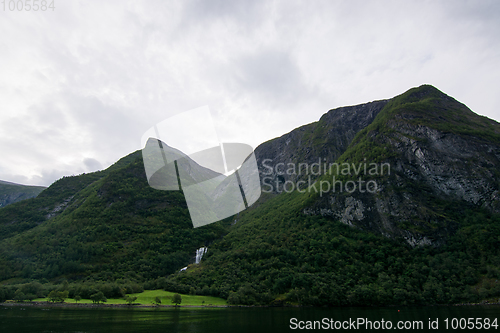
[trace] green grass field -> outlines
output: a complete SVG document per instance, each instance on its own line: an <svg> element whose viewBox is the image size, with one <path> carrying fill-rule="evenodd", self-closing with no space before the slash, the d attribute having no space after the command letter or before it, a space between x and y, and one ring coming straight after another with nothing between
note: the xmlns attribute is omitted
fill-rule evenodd
<svg viewBox="0 0 500 333"><path fill-rule="evenodd" d="M129 294L126 296L133 296L137 297L133 304L150 305L155 305L154 301L156 297L159 297L161 301L161 305L173 305L172 301L172 297L175 293L162 290L147 290L141 293ZM180 306L224 306L228 304L225 299L209 296L189 295L181 294L182 300ZM123 297L119 299L109 299L103 304L128 304ZM88 303L92 303L92 300L88 299L81 299L78 303L84 304ZM36 302L45 302L49 300L46 298L38 298L33 300ZM64 303L77 303L73 298L67 298Z"/></svg>

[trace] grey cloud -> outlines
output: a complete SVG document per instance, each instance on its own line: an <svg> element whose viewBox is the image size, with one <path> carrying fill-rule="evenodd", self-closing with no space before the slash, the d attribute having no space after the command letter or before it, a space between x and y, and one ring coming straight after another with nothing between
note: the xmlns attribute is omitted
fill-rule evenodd
<svg viewBox="0 0 500 333"><path fill-rule="evenodd" d="M87 168L87 170L92 172L95 171L103 169L101 163L97 160L93 158L84 158L83 162L84 164Z"/></svg>
<svg viewBox="0 0 500 333"><path fill-rule="evenodd" d="M500 14L500 3L495 0L472 1L460 0L455 1L445 1L438 3L448 15L452 17L455 16L460 19L467 21L475 20L484 21L490 21L499 25L498 18Z"/></svg>
<svg viewBox="0 0 500 333"><path fill-rule="evenodd" d="M302 75L298 67L293 62L290 57L290 53L277 50L261 50L251 55L244 55L236 61L234 68L240 89L248 93L253 91L264 96L269 100L274 100L289 102L301 97L307 92L307 88L303 83Z"/></svg>
<svg viewBox="0 0 500 333"><path fill-rule="evenodd" d="M10 33L0 36L0 63L0 96L3 108L0 114L0 179L18 181L24 176L27 181L49 183L65 174L88 172L99 161L103 168L140 147L139 138L147 128L175 113L206 105L217 113L227 134L236 142L246 142L251 135L254 145L280 135L300 125L314 121L330 108L393 96L422 83L430 83L467 104L476 112L499 119L500 102L496 90L500 83L500 19L500 3L493 1L470 2L464 1L348 1L187 1L99 2L69 2L58 7L49 21L45 15L33 20L30 16L7 13L0 23L0 28Z"/></svg>
<svg viewBox="0 0 500 333"><path fill-rule="evenodd" d="M250 24L255 24L255 20L260 16L264 15L267 8L267 1L255 1L237 0L233 1L217 0L208 1L200 0L186 2L183 12L184 19L192 22L201 21L202 23L208 20L221 19L227 19L238 20L238 22Z"/></svg>

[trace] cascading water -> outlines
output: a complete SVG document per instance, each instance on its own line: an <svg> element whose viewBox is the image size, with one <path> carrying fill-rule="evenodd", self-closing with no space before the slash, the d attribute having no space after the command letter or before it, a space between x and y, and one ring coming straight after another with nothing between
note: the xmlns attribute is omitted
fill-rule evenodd
<svg viewBox="0 0 500 333"><path fill-rule="evenodd" d="M198 264L199 264L203 256L207 251L208 250L207 247L200 247L196 252L196 256L195 263Z"/></svg>
<svg viewBox="0 0 500 333"><path fill-rule="evenodd" d="M204 254L207 252L208 248L206 247L202 247L196 250L195 264L199 264ZM183 267L179 272L186 271L187 269L187 267Z"/></svg>

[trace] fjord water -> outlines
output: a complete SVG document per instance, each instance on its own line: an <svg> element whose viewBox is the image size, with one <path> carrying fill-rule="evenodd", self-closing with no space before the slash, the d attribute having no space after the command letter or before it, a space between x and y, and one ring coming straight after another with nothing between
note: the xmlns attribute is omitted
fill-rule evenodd
<svg viewBox="0 0 500 333"><path fill-rule="evenodd" d="M16 306L0 306L0 332L104 332L108 333L121 332L194 332L235 332L239 333L256 332L283 332L300 331L299 327L291 323L291 318L296 318L295 322L304 328L308 321L322 321L326 318L336 321L355 321L359 318L365 318L373 322L383 320L392 322L392 331L429 332L454 331L451 326L452 319L471 318L488 318L492 321L500 316L500 306L455 306L360 308L351 307L335 308L164 308L160 309L150 308L71 308ZM396 329L396 324L400 321L421 321L424 328ZM429 320L434 321L438 319L438 329L429 329ZM381 331L381 328L368 330L364 327L358 327L362 331ZM485 331L485 329L466 329L462 331ZM340 331L336 329L326 329L324 325L322 331ZM500 328L491 327L487 331L496 331ZM446 330L445 321L448 317L449 326ZM352 325L349 330L353 330Z"/></svg>

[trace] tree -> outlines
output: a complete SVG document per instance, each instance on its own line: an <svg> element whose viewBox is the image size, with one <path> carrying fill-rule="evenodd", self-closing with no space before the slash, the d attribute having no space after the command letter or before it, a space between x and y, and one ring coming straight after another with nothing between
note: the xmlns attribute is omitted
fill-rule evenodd
<svg viewBox="0 0 500 333"><path fill-rule="evenodd" d="M67 297L68 299L69 293L66 289L65 291L59 291L58 294L59 300L60 302L64 302Z"/></svg>
<svg viewBox="0 0 500 333"><path fill-rule="evenodd" d="M80 295L76 295L75 297L74 295L74 298L77 303L81 300L81 296Z"/></svg>
<svg viewBox="0 0 500 333"><path fill-rule="evenodd" d="M237 293L233 291L230 291L227 299L227 303L233 305L239 304L240 302L239 298Z"/></svg>
<svg viewBox="0 0 500 333"><path fill-rule="evenodd" d="M159 296L156 296L154 302L158 305L162 304L161 303L161 300Z"/></svg>
<svg viewBox="0 0 500 333"><path fill-rule="evenodd" d="M47 297L50 302L56 302L57 300L57 291L54 290L50 292Z"/></svg>
<svg viewBox="0 0 500 333"><path fill-rule="evenodd" d="M43 297L43 288L42 284L36 281L34 281L27 284L24 284L21 288L22 292L26 295L32 294L36 296L32 298Z"/></svg>
<svg viewBox="0 0 500 333"><path fill-rule="evenodd" d="M172 299L172 303L176 304L174 305L176 306L180 304L181 304L182 300L182 298L180 294L177 293L173 295Z"/></svg>
<svg viewBox="0 0 500 333"><path fill-rule="evenodd" d="M100 290L99 292L94 294L90 297L93 302L99 304L101 302L105 302L108 300Z"/></svg>
<svg viewBox="0 0 500 333"><path fill-rule="evenodd" d="M132 303L138 298L135 296L127 296L125 299L128 304L131 305L132 305Z"/></svg>
<svg viewBox="0 0 500 333"><path fill-rule="evenodd" d="M26 300L26 297L24 293L19 289L18 289L15 294L14 299L17 302L22 302Z"/></svg>
<svg viewBox="0 0 500 333"><path fill-rule="evenodd" d="M69 293L66 289L66 291L60 291L52 290L48 295L48 297L47 297L50 302L64 302L66 298L68 298Z"/></svg>

